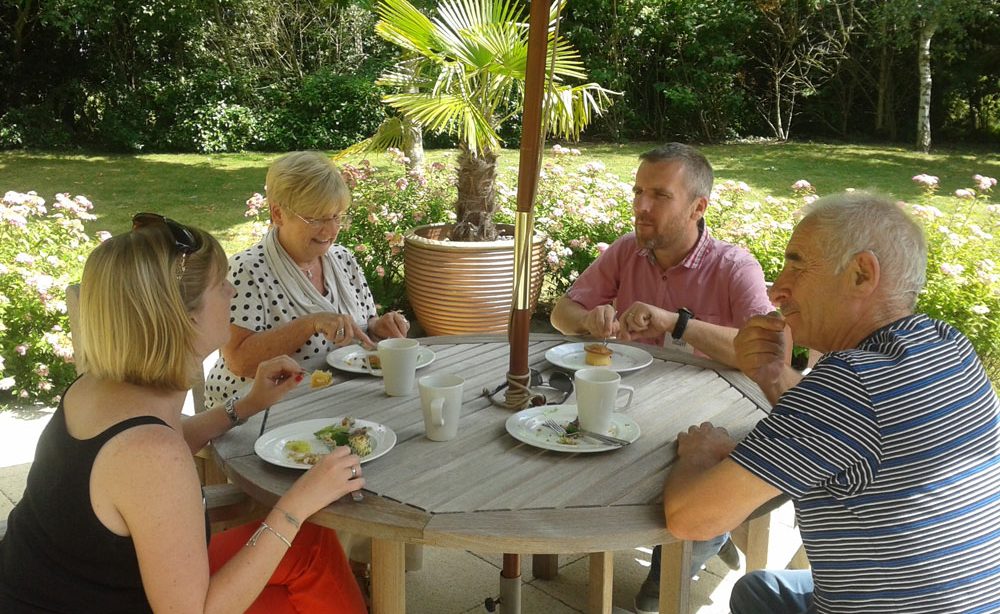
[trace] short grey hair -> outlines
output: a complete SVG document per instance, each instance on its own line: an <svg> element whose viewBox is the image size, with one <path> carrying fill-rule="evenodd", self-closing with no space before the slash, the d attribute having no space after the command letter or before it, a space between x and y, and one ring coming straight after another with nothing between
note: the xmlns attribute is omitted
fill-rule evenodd
<svg viewBox="0 0 1000 614"><path fill-rule="evenodd" d="M810 223L816 231L814 237L824 254L833 261L837 273L841 273L853 257L862 251L871 251L878 259L881 271L882 283L890 300L909 310L914 310L918 296L926 281L927 243L921 226L892 199L874 193L855 191L841 193L820 198L805 208L805 215L800 224Z"/></svg>
<svg viewBox="0 0 1000 614"><path fill-rule="evenodd" d="M676 142L670 142L643 153L639 157L641 161L650 163L669 162L677 161L681 162L685 170L686 187L693 198L703 197L710 198L714 179L714 172L706 157L695 148L685 144Z"/></svg>

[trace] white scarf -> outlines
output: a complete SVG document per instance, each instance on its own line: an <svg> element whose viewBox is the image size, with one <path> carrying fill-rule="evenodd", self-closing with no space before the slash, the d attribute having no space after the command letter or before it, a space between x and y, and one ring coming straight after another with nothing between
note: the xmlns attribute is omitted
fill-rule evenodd
<svg viewBox="0 0 1000 614"><path fill-rule="evenodd" d="M329 299L319 292L278 241L278 229L272 225L263 240L265 262L285 291L293 309L300 314L327 312L350 315L362 330L367 331L368 322L361 310L361 306L355 299L354 288L344 271L336 266L329 251L321 257L321 262L325 285L330 295Z"/></svg>

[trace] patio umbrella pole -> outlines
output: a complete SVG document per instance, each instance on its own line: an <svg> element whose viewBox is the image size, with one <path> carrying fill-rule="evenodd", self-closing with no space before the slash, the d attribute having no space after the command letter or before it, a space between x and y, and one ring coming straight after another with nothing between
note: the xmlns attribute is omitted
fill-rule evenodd
<svg viewBox="0 0 1000 614"><path fill-rule="evenodd" d="M515 220L515 260L512 309L509 332L510 353L508 379L512 385L508 387L507 394L524 393L525 386L514 386L514 382L528 384L530 377L528 362L528 342L531 313L530 297L534 199L536 193L543 135L542 124L542 110L550 1L534 0L530 5L528 44L522 130L518 176L517 209ZM501 614L520 614L520 555L504 553L501 575L500 597ZM518 400L507 397L508 407Z"/></svg>

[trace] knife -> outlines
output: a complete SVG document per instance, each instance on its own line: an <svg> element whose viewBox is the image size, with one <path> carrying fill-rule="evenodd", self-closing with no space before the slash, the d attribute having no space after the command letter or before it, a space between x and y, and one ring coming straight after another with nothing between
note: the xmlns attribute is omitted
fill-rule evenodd
<svg viewBox="0 0 1000 614"><path fill-rule="evenodd" d="M612 445L625 446L630 445L631 442L627 440L599 433L589 431L582 429L577 429L576 432L583 436L585 436L603 443Z"/></svg>

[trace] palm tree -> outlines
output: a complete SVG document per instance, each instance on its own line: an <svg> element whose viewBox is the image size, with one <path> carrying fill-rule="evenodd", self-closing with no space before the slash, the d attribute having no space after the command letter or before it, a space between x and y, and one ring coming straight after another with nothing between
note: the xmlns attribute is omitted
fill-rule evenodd
<svg viewBox="0 0 1000 614"><path fill-rule="evenodd" d="M495 240L497 232L492 221L498 153L503 143L498 131L507 122L517 119L522 112L527 50L528 25L516 0L443 0L432 20L406 0L380 0L376 9L380 19L375 28L379 35L403 49L402 59L381 75L378 84L393 90L382 99L400 115L385 122L375 135L340 154L364 151L382 151L389 146L406 147L414 126L455 135L459 143L457 223L452 233L452 240ZM568 78L585 80L587 76L578 52L563 37L557 37L555 28L563 0L556 0L551 9L547 65L551 74L545 97L547 131L563 138L576 139L584 127L609 104L611 92L592 82L574 86L563 82Z"/></svg>

